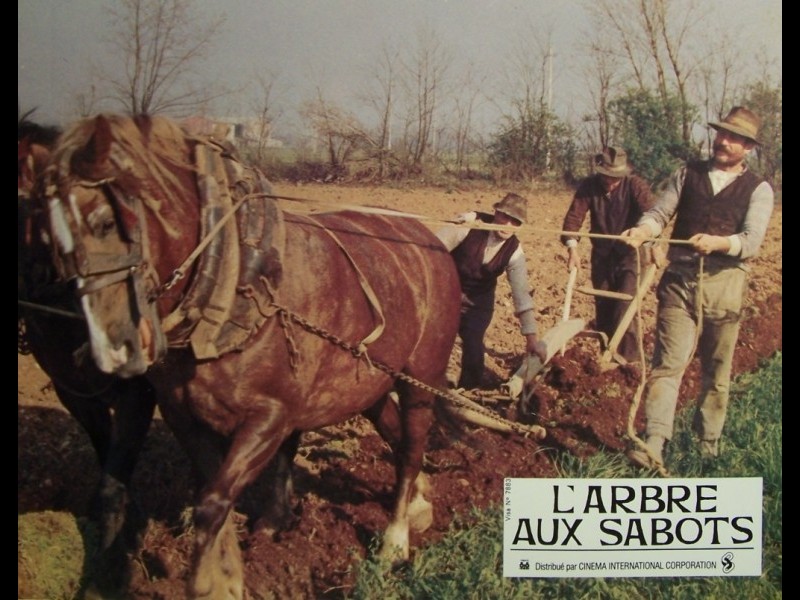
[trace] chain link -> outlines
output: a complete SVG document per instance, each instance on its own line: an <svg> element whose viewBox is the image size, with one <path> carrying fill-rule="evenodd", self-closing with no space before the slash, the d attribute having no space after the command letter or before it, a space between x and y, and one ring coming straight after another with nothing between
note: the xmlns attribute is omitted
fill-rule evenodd
<svg viewBox="0 0 800 600"><path fill-rule="evenodd" d="M349 352L357 359L364 357L373 365L394 379L400 379L438 397L448 400L454 404L475 412L507 426L517 433L523 435L531 433L530 427L504 419L492 411L474 403L466 401L457 394L448 390L441 390L394 369L382 362L368 357L364 349L353 345L324 329L313 324L303 317L273 302L270 304L281 316L282 321L286 318L290 319L308 331L328 341L345 351ZM292 356L290 360L296 360L297 356Z"/></svg>

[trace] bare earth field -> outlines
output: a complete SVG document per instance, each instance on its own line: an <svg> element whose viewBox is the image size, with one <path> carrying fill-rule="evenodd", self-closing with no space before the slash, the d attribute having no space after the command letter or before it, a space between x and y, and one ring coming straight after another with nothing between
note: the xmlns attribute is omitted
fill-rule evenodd
<svg viewBox="0 0 800 600"><path fill-rule="evenodd" d="M240 538L246 563L245 579L249 598L341 598L353 584L352 566L367 554L372 538L384 530L392 502L394 475L387 445L357 417L343 425L305 434L296 463L296 523L276 539L248 532L248 515L258 511L259 491L257 486L242 497ZM631 368L600 370L598 340L579 336L570 342L563 356L556 356L536 387L534 421L546 427L548 435L542 442L470 426L459 440L447 428L435 427L429 443L425 469L431 476L435 518L433 526L424 534L411 534L414 549L433 543L444 534L455 516L501 502L503 477L555 477L551 459L564 451L583 457L600 451L621 452L626 448L626 423L639 378ZM18 521L40 524L40 534L60 540L64 518L83 520L100 473L86 435L58 403L48 378L30 356L18 355ZM492 205L510 190L529 197L530 225L519 234L529 261L529 277L542 333L561 320L567 280L566 255L556 235L572 195L570 191L483 189L457 190L317 185L276 185L276 194L330 203L368 205L424 215L433 230L443 225L435 222L468 210L492 211ZM134 478L136 496L150 519L141 549L135 561L129 598L170 600L183 597L192 537L185 524L192 495L187 458L161 420L155 420ZM777 205L760 256L753 261L747 308L735 358L734 374L755 370L761 360L782 349L782 208ZM498 390L520 364L524 348L505 279L501 278L495 317L487 336L486 390ZM642 305L645 355L651 355L656 301L651 290ZM19 597L37 597L37 566L27 563L18 567ZM572 302L571 316L585 319L590 330L594 299L576 292ZM699 383L695 360L684 381L680 398L684 404L696 396ZM491 403L491 407L508 418L517 418L511 402ZM74 593L82 565L78 556L77 570L68 576ZM458 344L451 362L451 381L457 378ZM578 278L578 286L589 285L587 267ZM580 244L585 260L589 255L588 239ZM298 205L293 201L282 201L288 210ZM29 546L20 533L18 547Z"/></svg>

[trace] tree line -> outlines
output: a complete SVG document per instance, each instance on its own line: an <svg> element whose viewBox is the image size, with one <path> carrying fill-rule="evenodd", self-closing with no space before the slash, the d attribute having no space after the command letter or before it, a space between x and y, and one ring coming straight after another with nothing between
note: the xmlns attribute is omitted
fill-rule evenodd
<svg viewBox="0 0 800 600"><path fill-rule="evenodd" d="M297 111L307 135L294 140L294 163L304 163L320 177L377 180L413 178L432 180L441 175L502 181L575 180L589 172L588 157L608 143L624 146L638 174L657 186L682 160L705 156L713 139L705 123L721 119L733 105L746 105L762 117L761 144L751 159L751 166L778 190L782 187L782 80L765 56L736 44L738 32L710 32L711 7L700 0L580 0L591 24L580 48L579 76L588 108L565 119L552 106L553 30L525 31L506 62L505 84L498 91L474 65L458 66L435 30L420 26L416 38L399 47L384 43L365 72L365 86L358 96L359 112L335 102L321 83ZM97 85L77 98L78 114L90 115L101 105L133 113L187 115L205 111L216 101L244 92L199 84L198 75L225 23L225 15L210 16L200 13L194 0L122 0L109 7L113 31L108 38L109 54L125 65L102 73ZM247 111L259 126L242 151L253 163L275 167L276 151L267 143L285 115L277 100L281 79L268 70L256 77L254 99ZM476 115L490 104L495 108L500 119L489 127L478 125ZM743 63L756 66L743 71Z"/></svg>

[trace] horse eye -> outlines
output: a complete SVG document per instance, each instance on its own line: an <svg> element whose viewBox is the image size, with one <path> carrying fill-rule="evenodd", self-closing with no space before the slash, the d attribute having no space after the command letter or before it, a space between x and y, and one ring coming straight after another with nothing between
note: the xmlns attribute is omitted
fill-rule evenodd
<svg viewBox="0 0 800 600"><path fill-rule="evenodd" d="M86 221L93 235L99 238L104 238L116 230L116 223L112 209L108 206L102 206L93 211L87 216Z"/></svg>

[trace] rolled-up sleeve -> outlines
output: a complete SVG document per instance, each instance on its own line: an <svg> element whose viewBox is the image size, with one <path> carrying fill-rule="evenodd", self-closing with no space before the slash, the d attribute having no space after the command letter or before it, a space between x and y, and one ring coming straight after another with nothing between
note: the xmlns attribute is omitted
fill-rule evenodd
<svg viewBox="0 0 800 600"><path fill-rule="evenodd" d="M660 189L656 200L653 206L643 213L637 224L638 225L646 225L652 230L652 237L657 237L661 234L676 212L686 173L685 166L674 172L674 173Z"/></svg>
<svg viewBox="0 0 800 600"><path fill-rule="evenodd" d="M436 237L442 242L449 252L456 248L468 235L470 228L456 225L449 225L439 230L435 233ZM471 223L475 221L477 217L476 212L467 212L458 216L458 220L464 223Z"/></svg>
<svg viewBox="0 0 800 600"><path fill-rule="evenodd" d="M506 269L506 273L510 284L515 313L520 325L522 335L536 334L538 330L534 310L534 301L528 290L528 274L525 256L520 246L512 256Z"/></svg>
<svg viewBox="0 0 800 600"><path fill-rule="evenodd" d="M469 228L454 226L448 226L437 231L435 235L443 244L449 252L458 246L465 238L469 232Z"/></svg>
<svg viewBox="0 0 800 600"><path fill-rule="evenodd" d="M727 254L745 259L755 256L763 242L774 206L774 191L768 182L763 182L753 191L743 225L742 231L728 237L730 244L730 248Z"/></svg>

